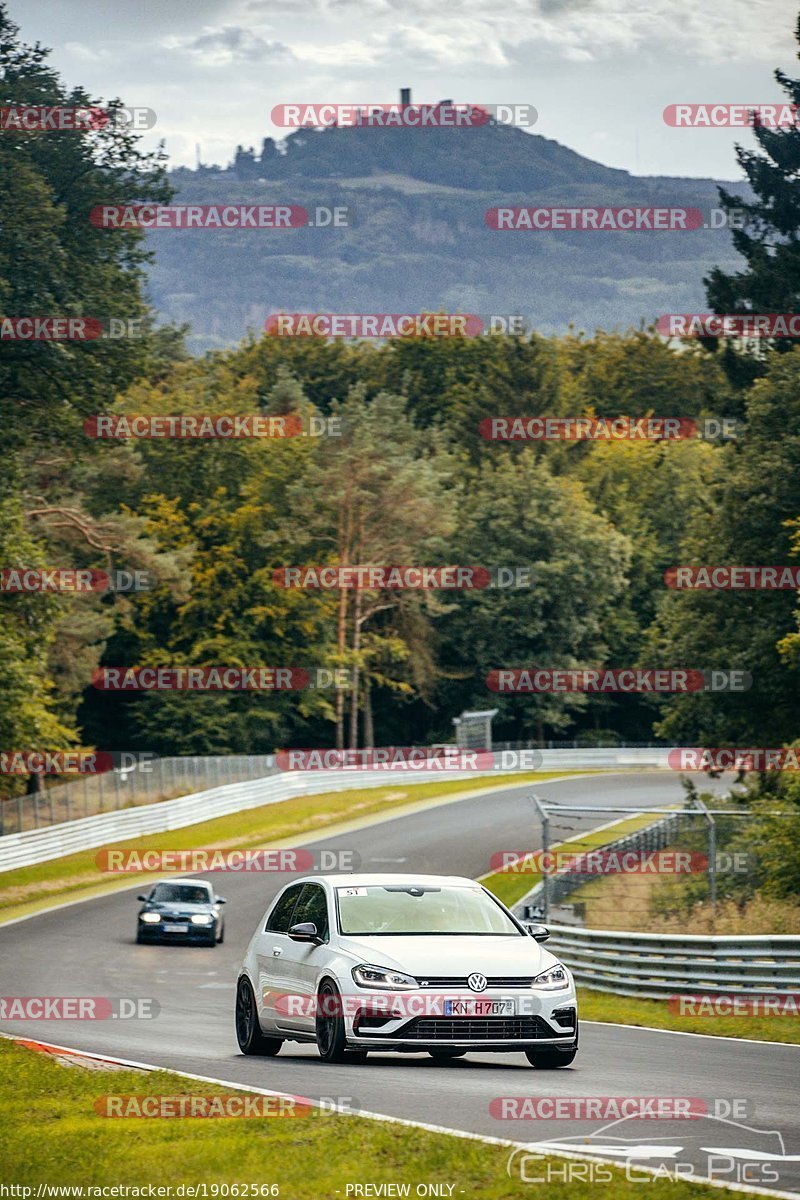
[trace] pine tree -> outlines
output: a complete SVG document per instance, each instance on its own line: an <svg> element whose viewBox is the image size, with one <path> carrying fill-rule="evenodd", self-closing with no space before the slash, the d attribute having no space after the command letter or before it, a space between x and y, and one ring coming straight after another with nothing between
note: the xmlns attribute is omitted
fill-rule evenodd
<svg viewBox="0 0 800 1200"><path fill-rule="evenodd" d="M746 270L729 275L717 267L704 280L708 301L714 313L800 313L800 125L794 124L777 128L761 124L754 113L754 135L762 152L736 147L737 160L749 181L756 198L748 202L722 188L718 188L721 206L731 219L733 245L746 261ZM725 354L726 366L737 381L744 382L764 371L763 354L743 356L728 343ZM788 95L788 103L800 109L800 79L791 79L780 70L775 70L775 79ZM772 340L770 346L780 351L790 350L797 344L793 339ZM796 38L800 45L800 15L796 27ZM734 220L736 210L741 214L739 221Z"/></svg>

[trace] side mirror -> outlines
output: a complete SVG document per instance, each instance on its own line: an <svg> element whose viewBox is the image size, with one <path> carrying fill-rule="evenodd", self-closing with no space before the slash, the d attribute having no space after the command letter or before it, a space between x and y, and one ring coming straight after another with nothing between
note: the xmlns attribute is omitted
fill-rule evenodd
<svg viewBox="0 0 800 1200"><path fill-rule="evenodd" d="M219 904L223 904L227 903L227 902L226 898L220 896L216 896L215 899L215 903Z"/></svg>
<svg viewBox="0 0 800 1200"><path fill-rule="evenodd" d="M318 936L316 926L313 922L304 922L295 925L290 928L288 935L291 940L299 942L318 944L322 944L322 939Z"/></svg>
<svg viewBox="0 0 800 1200"><path fill-rule="evenodd" d="M141 894L137 896L137 900L141 902L147 902L147 896Z"/></svg>
<svg viewBox="0 0 800 1200"><path fill-rule="evenodd" d="M542 943L547 941L550 937L550 931L544 924L531 923L526 926L529 934L538 942Z"/></svg>

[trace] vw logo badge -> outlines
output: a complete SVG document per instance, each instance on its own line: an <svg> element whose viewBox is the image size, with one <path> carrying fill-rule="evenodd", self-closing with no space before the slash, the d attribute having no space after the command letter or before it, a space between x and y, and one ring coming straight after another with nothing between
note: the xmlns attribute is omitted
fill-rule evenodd
<svg viewBox="0 0 800 1200"><path fill-rule="evenodd" d="M487 986L487 979L482 973L471 973L467 980L468 986L475 992L483 992Z"/></svg>

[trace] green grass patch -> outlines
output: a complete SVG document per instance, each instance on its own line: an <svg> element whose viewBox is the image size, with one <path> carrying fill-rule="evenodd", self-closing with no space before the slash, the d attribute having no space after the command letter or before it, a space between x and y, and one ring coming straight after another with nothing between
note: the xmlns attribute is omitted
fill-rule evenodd
<svg viewBox="0 0 800 1200"><path fill-rule="evenodd" d="M496 872L481 878L483 885L491 891L507 906L512 906L524 897L542 878L541 873L533 867L531 862L523 860L521 864L515 864L507 869ZM549 847L551 852L565 850L576 854L592 850L653 823L656 818L652 815L643 814L615 823L613 827L588 832Z"/></svg>
<svg viewBox="0 0 800 1200"><path fill-rule="evenodd" d="M519 1200L522 1183L506 1174L510 1148L352 1116L311 1114L292 1118L106 1118L95 1112L95 1102L104 1095L208 1095L224 1093L225 1089L166 1072L105 1071L66 1067L49 1057L0 1038L0 1068L5 1084L0 1096L0 1155L5 1183L36 1188L41 1185L96 1187L207 1185L209 1198L214 1184L276 1185L283 1200L344 1200L347 1184L408 1184L411 1196L419 1183L454 1184L452 1194L484 1200ZM658 1179L646 1188L650 1200L719 1200L719 1188ZM525 1184L524 1194L556 1200L589 1200L597 1194L593 1183L555 1181L543 1187ZM641 1188L612 1167L615 1177L606 1194L626 1200L639 1200ZM537 1166L542 1175L548 1162L563 1173L565 1162L549 1158ZM265 1082L271 1074L269 1060L264 1061ZM239 1190L238 1196L266 1194ZM531 1138L542 1135L540 1130L531 1130Z"/></svg>
<svg viewBox="0 0 800 1200"><path fill-rule="evenodd" d="M740 1038L796 1044L800 1042L800 1016L714 1016L682 1015L669 1011L666 1000L621 996L611 993L585 988L578 988L580 1019L652 1027L660 1029L735 1038Z"/></svg>
<svg viewBox="0 0 800 1200"><path fill-rule="evenodd" d="M403 808L481 789L495 788L584 774L588 772L531 773L409 785L400 780L384 787L333 792L298 797L206 821L165 833L160 833L109 844L30 866L0 873L0 923L59 902L109 892L136 882L132 876L114 877L99 871L95 857L103 850L117 848L188 850L202 848L232 849L275 846L289 838L307 837L341 823L398 812ZM143 885L155 876L143 876Z"/></svg>

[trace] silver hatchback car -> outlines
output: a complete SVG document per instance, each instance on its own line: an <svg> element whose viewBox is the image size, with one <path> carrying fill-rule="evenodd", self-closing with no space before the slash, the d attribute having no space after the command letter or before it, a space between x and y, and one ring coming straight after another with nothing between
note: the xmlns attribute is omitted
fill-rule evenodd
<svg viewBox="0 0 800 1200"><path fill-rule="evenodd" d="M470 1052L523 1052L535 1068L567 1067L575 1058L578 1044L577 1000L571 972L540 944L550 935L544 926L525 926L482 885L468 878L429 875L361 874L307 877L285 887L265 913L248 946L238 980L235 1021L238 1044L244 1054L275 1055L285 1040L317 1044L322 1060L333 1063L374 1051L425 1052L444 1061Z"/></svg>

